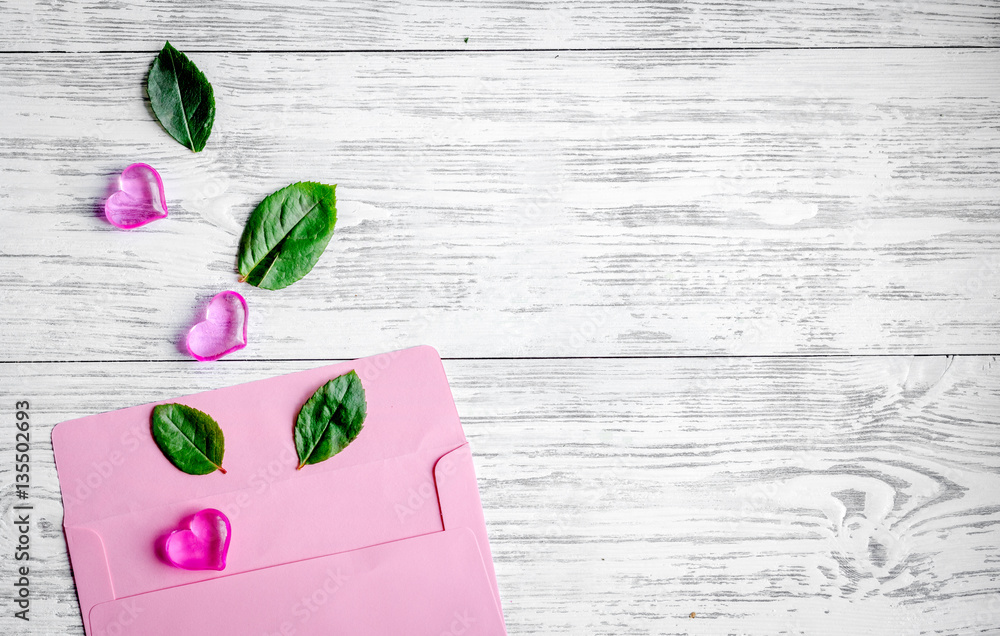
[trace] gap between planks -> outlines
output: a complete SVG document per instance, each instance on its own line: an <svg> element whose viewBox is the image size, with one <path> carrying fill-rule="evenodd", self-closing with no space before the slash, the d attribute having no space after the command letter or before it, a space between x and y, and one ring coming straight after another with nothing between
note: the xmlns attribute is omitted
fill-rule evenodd
<svg viewBox="0 0 1000 636"><path fill-rule="evenodd" d="M597 53L648 52L723 52L732 51L761 52L784 51L837 51L924 50L996 50L1000 47L989 45L928 45L924 46L719 46L693 47L590 47L479 49L343 49L209 49L189 48L184 50L185 54L396 54L405 53L452 54L461 55L473 53L481 54L591 52ZM40 55L49 54L82 55L99 55L116 54L131 55L146 54L157 55L158 49L122 49L118 50L76 51L66 50L42 50L24 51L0 50L0 55Z"/></svg>
<svg viewBox="0 0 1000 636"><path fill-rule="evenodd" d="M696 360L700 359L713 360L793 359L870 359L907 357L920 358L943 357L993 357L1000 356L1000 352L976 352L972 353L893 353L875 354L871 353L849 354L769 354L747 355L606 355L584 356L443 356L441 361L508 361L557 360L574 361L597 360ZM0 361L0 365L37 364L143 364L184 363L201 364L197 361L189 359L84 359L80 360L26 360ZM335 363L361 359L374 353L350 357L295 358L255 358L219 360L213 362L232 363L270 363L303 362Z"/></svg>

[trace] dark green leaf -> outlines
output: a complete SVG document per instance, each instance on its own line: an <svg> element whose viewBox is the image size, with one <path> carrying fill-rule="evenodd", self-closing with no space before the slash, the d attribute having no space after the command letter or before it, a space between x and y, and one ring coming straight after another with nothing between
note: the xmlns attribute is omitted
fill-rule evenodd
<svg viewBox="0 0 1000 636"><path fill-rule="evenodd" d="M154 61L148 75L147 90L153 111L164 128L174 139L195 152L201 151L207 142L214 122L215 108L213 88L202 72L182 53L167 42Z"/></svg>
<svg viewBox="0 0 1000 636"><path fill-rule="evenodd" d="M237 265L242 281L266 289L281 289L297 281L311 271L332 237L336 220L336 207L335 186L311 182L298 182L290 185L266 197L249 216L241 240Z"/></svg>
<svg viewBox="0 0 1000 636"><path fill-rule="evenodd" d="M206 413L185 405L175 403L159 405L153 408L151 427L153 437L160 449L171 463L184 472L195 475L209 474L217 470L226 473L222 466L224 451L224 435L218 424Z"/></svg>
<svg viewBox="0 0 1000 636"><path fill-rule="evenodd" d="M340 452L357 437L362 429L367 407L364 388L354 370L331 380L317 390L306 402L301 409L294 427L294 437L299 459L299 469L308 464L319 463Z"/></svg>

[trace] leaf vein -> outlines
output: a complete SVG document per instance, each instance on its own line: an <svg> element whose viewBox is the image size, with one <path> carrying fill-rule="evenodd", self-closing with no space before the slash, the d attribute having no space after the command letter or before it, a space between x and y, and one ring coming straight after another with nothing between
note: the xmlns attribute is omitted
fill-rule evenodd
<svg viewBox="0 0 1000 636"><path fill-rule="evenodd" d="M301 224L316 207L320 205L321 201L317 200L310 208L303 213L302 217L298 219L292 227L286 232L282 236L271 249L267 250L264 255L253 264L249 270L248 279L257 267L273 252L279 249L284 242L293 231L297 227ZM261 278L262 282L277 261L277 256L272 261L267 270ZM285 206L282 206L282 214L284 211Z"/></svg>
<svg viewBox="0 0 1000 636"><path fill-rule="evenodd" d="M326 424L319 433L311 447L309 448L305 458L301 460L300 464L305 465L307 462L313 455L324 435L329 429L332 424L332 415L331 418L327 420Z"/></svg>
<svg viewBox="0 0 1000 636"><path fill-rule="evenodd" d="M221 467L211 460L207 455L185 432L171 420L168 420L169 424L180 433L180 434L192 447L201 456L212 465L218 468Z"/></svg>
<svg viewBox="0 0 1000 636"><path fill-rule="evenodd" d="M184 124L191 150L195 151L195 145L193 137L191 133L182 94L180 90L180 84L177 68L172 52L166 57L170 60L174 82L174 87L177 93L178 101L182 116L182 120Z"/></svg>

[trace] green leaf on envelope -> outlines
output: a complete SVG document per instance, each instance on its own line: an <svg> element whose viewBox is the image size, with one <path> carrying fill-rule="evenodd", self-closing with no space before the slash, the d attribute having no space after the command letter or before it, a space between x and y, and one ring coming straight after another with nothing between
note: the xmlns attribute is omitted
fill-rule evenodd
<svg viewBox="0 0 1000 636"><path fill-rule="evenodd" d="M364 387L354 370L328 381L308 399L299 412L294 428L294 437L299 459L298 470L308 464L315 464L326 460L346 448L358 435L362 429L367 411Z"/></svg>
<svg viewBox="0 0 1000 636"><path fill-rule="evenodd" d="M225 469L221 466L224 454L224 434L216 421L206 413L183 404L174 403L158 405L152 410L151 429L154 440L167 459L183 472L194 475L209 474L217 470L225 474Z"/></svg>

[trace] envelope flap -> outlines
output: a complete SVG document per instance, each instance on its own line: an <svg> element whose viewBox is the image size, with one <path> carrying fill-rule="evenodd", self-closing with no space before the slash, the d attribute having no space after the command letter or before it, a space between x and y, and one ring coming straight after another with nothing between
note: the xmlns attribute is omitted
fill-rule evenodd
<svg viewBox="0 0 1000 636"><path fill-rule="evenodd" d="M499 612L501 604L485 522L470 446L466 443L441 457L435 465L434 471L443 525L446 530L466 528L472 531L477 541Z"/></svg>
<svg viewBox="0 0 1000 636"><path fill-rule="evenodd" d="M296 456L292 435L294 420L303 403L325 382L352 369L358 373L367 394L368 415L360 437L332 460L304 468L312 476L433 449L461 445L465 440L441 361L433 347L419 347L193 395L175 400L207 412L218 421L226 436L225 473L195 476L178 471L158 449L149 430L153 403L65 422L54 427L52 440L65 507L65 527L190 500L254 489L253 476L265 471L279 474L273 479L288 480L302 476L294 467Z"/></svg>
<svg viewBox="0 0 1000 636"><path fill-rule="evenodd" d="M367 636L438 636L442 634L462 634L466 636L504 636L502 617L494 603L475 537L468 529L461 529L436 533L357 550L152 592L97 605L89 614L93 633L146 636L215 636L221 634L295 634L299 636L318 636L330 634L363 634Z"/></svg>
<svg viewBox="0 0 1000 636"><path fill-rule="evenodd" d="M72 567L77 581L85 580L87 584L77 586L80 605L85 608L114 596L114 590L108 567L103 541L97 533L85 528L71 528L66 530L66 539Z"/></svg>

